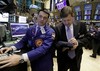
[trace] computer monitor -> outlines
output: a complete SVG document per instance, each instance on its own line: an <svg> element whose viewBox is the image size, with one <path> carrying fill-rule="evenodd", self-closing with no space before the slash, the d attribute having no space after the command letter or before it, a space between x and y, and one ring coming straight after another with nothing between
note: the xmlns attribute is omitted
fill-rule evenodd
<svg viewBox="0 0 100 71"><path fill-rule="evenodd" d="M85 15L91 15L91 10L85 10Z"/></svg>
<svg viewBox="0 0 100 71"><path fill-rule="evenodd" d="M9 20L8 21L9 15L9 13L4 13L0 14L0 22L8 22Z"/></svg>
<svg viewBox="0 0 100 71"><path fill-rule="evenodd" d="M81 16L76 16L76 20L81 20Z"/></svg>
<svg viewBox="0 0 100 71"><path fill-rule="evenodd" d="M85 4L84 7L84 14L87 15L91 15L92 8L92 4Z"/></svg>
<svg viewBox="0 0 100 71"><path fill-rule="evenodd" d="M74 7L76 18L76 20L81 20L81 10L80 6L76 6Z"/></svg>
<svg viewBox="0 0 100 71"><path fill-rule="evenodd" d="M84 20L91 20L92 7L92 4L90 3L86 3L88 4L84 4Z"/></svg>
<svg viewBox="0 0 100 71"><path fill-rule="evenodd" d="M100 9L96 9L95 15L96 14L100 14Z"/></svg>
<svg viewBox="0 0 100 71"><path fill-rule="evenodd" d="M100 4L99 2L96 6L95 14L94 15L94 19L96 20L100 20Z"/></svg>
<svg viewBox="0 0 100 71"><path fill-rule="evenodd" d="M100 14L100 3L98 3L96 7L96 14Z"/></svg>
<svg viewBox="0 0 100 71"><path fill-rule="evenodd" d="M80 16L80 10L81 12L80 6L75 6L74 9L78 16L79 14Z"/></svg>
<svg viewBox="0 0 100 71"><path fill-rule="evenodd" d="M12 37L23 37L26 33L27 29L29 28L29 24L25 23L24 24L22 23L10 23L11 33Z"/></svg>
<svg viewBox="0 0 100 71"><path fill-rule="evenodd" d="M86 16L88 15L84 16L84 20L90 20L90 16Z"/></svg>
<svg viewBox="0 0 100 71"><path fill-rule="evenodd" d="M23 16L19 16L18 21L18 23L26 23L27 21L26 22L27 17Z"/></svg>
<svg viewBox="0 0 100 71"><path fill-rule="evenodd" d="M100 20L100 15L95 15L94 18L96 20Z"/></svg>

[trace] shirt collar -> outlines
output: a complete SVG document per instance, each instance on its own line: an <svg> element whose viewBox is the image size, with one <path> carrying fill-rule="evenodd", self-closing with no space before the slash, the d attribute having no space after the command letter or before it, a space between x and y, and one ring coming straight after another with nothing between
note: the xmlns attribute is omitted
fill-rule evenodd
<svg viewBox="0 0 100 71"><path fill-rule="evenodd" d="M36 26L42 28L44 28L45 25L41 26L37 24L39 23L36 23Z"/></svg>
<svg viewBox="0 0 100 71"><path fill-rule="evenodd" d="M72 23L69 27L71 29L73 28L73 24ZM66 30L68 27L67 26L65 26Z"/></svg>

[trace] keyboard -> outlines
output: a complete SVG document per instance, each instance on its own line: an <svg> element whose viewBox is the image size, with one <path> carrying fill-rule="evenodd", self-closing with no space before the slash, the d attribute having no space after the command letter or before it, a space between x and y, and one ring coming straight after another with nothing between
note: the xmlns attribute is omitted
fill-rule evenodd
<svg viewBox="0 0 100 71"><path fill-rule="evenodd" d="M8 42L4 42L4 46L7 47L12 46L19 41L6 41Z"/></svg>

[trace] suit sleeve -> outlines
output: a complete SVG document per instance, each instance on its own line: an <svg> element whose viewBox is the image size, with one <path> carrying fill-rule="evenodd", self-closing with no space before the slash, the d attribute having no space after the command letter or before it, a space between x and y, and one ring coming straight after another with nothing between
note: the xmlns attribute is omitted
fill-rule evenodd
<svg viewBox="0 0 100 71"><path fill-rule="evenodd" d="M44 55L48 52L51 46L54 39L52 37L52 32L48 32L48 35L47 33L45 40L44 38L43 44L39 47L35 49L28 52L27 54L30 61L31 61L35 60Z"/></svg>
<svg viewBox="0 0 100 71"><path fill-rule="evenodd" d="M73 44L68 42L62 41L57 41L59 42L55 45L58 47L60 47L71 48L69 49L73 48Z"/></svg>
<svg viewBox="0 0 100 71"><path fill-rule="evenodd" d="M84 23L80 23L80 28L79 32L81 32L78 39L79 46L84 47L82 46L87 46L85 45L89 43L88 42L87 32L86 25Z"/></svg>
<svg viewBox="0 0 100 71"><path fill-rule="evenodd" d="M17 49L21 49L22 48L27 44L28 40L28 35L29 29L28 29L25 35L19 42L14 45Z"/></svg>
<svg viewBox="0 0 100 71"><path fill-rule="evenodd" d="M55 28L56 37L55 38L55 44L57 49L59 49L63 47L66 48L72 48L74 46L72 44L67 42L68 41L63 41L59 39L62 37L61 26L62 25L57 25Z"/></svg>

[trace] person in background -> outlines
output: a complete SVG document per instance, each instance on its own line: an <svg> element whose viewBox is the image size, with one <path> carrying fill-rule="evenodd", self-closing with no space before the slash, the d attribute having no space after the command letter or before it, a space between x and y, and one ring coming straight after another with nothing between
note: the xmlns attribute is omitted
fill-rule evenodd
<svg viewBox="0 0 100 71"><path fill-rule="evenodd" d="M92 44L93 38L91 34L94 34L95 30L95 23L89 23L88 26L87 30L88 32L88 37L90 38L88 44L85 48L88 49L92 49L94 47L90 44ZM86 22L86 24L87 24L87 23Z"/></svg>
<svg viewBox="0 0 100 71"><path fill-rule="evenodd" d="M57 54L58 70L59 71L68 71L69 68L70 70L71 71L80 71L80 68L82 56L83 51L82 48L88 41L88 39L86 37L87 32L86 25L83 23L82 23L75 21L73 11L71 7L67 6L63 8L62 7L60 14L60 18L61 16L62 22L60 24L56 25L55 29L56 35L55 41L56 39Z"/></svg>
<svg viewBox="0 0 100 71"><path fill-rule="evenodd" d="M32 17L32 22L35 24L37 21L37 17L33 12Z"/></svg>
<svg viewBox="0 0 100 71"><path fill-rule="evenodd" d="M97 52L100 47L100 30L98 30L98 26L95 26L95 29L93 33L91 33L92 41L93 50L93 54L89 56L95 58L96 58Z"/></svg>
<svg viewBox="0 0 100 71"><path fill-rule="evenodd" d="M25 53L24 53L21 55L14 54L2 60L1 58L0 63L0 69L2 68L15 66L21 63L28 62L32 63L31 64L32 71L52 71L53 67L53 62L51 50L51 46L55 37L55 31L47 25L47 22L49 18L49 14L47 10L40 10L38 13L37 19L37 23L34 24L32 28L31 26L27 31L26 35L17 43L13 46L9 47L7 47L0 49L0 52L1 54L6 53L10 51L19 49L24 48L28 45L28 48L25 48L30 51L28 51Z"/></svg>

